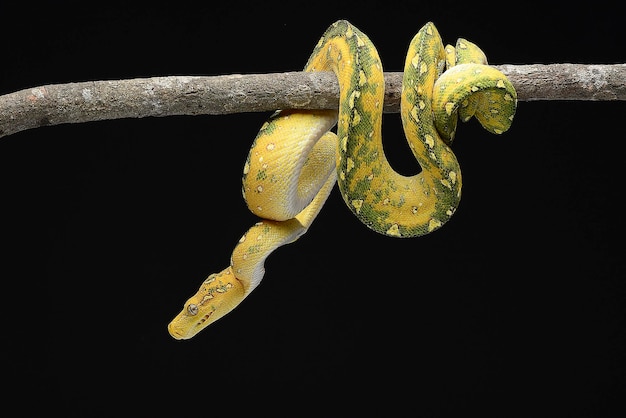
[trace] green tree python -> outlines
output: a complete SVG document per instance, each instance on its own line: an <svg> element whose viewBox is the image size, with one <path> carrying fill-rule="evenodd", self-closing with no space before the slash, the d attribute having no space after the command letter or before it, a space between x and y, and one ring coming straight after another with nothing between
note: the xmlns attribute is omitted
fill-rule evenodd
<svg viewBox="0 0 626 418"><path fill-rule="evenodd" d="M382 107L384 96L384 75L378 52L368 37L347 21L341 20L331 25L323 35L306 64L305 71L334 71L340 87L339 110L279 110L262 126L251 147L243 171L243 196L249 209L262 219L244 234L234 248L229 267L209 276L168 326L171 336L177 339L188 339L232 310L259 285L265 272L264 263L269 254L279 247L295 241L306 231L318 214L336 182L345 203L361 222L376 232L392 237L415 237L430 233L441 227L454 213L460 201L462 181L460 166L450 147L455 135L457 120L468 121L473 115L490 133L501 134L510 127L517 106L517 96L514 88L504 74L488 65L484 53L472 43L460 37L455 46L444 46L436 27L430 22L421 28L410 43L405 61L401 101L401 120L409 146L421 168L417 175L405 176L393 171L384 154L382 142Z"/></svg>

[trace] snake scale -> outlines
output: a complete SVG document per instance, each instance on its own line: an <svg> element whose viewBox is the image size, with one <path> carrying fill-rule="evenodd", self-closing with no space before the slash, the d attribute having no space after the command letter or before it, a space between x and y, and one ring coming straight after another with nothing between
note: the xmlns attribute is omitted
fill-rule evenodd
<svg viewBox="0 0 626 418"><path fill-rule="evenodd" d="M474 44L460 37L455 46L444 46L437 30L431 21L424 25L411 41L405 61L401 101L401 120L409 146L422 169L417 175L405 176L394 171L385 158L382 143L382 108L385 86L382 66L377 50L367 36L347 21L341 20L331 25L323 35L306 64L305 71L334 71L340 86L339 110L278 110L261 128L250 149L243 171L243 196L250 210L262 219L244 234L234 248L229 267L209 276L168 326L170 335L177 339L188 339L233 309L258 286L264 275L264 263L269 254L279 247L297 240L306 231L318 214L336 182L345 203L361 222L376 232L393 237L414 237L427 234L441 227L454 214L461 197L462 176L458 161L450 147L456 130L457 120L468 121L473 115L487 131L497 134L505 132L511 125L517 104L515 89L505 75L487 64L485 54Z"/></svg>

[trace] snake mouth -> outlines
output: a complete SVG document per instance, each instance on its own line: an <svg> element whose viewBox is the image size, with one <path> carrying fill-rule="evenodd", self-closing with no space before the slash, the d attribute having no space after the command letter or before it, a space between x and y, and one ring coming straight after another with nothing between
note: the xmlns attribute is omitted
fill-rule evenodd
<svg viewBox="0 0 626 418"><path fill-rule="evenodd" d="M185 327L177 326L176 321L172 321L168 326L168 331L171 336L172 337L177 340L186 340L190 339L197 334L199 330L197 325L193 327Z"/></svg>
<svg viewBox="0 0 626 418"><path fill-rule="evenodd" d="M176 319L168 325L168 332L174 339L179 340L185 340L190 339L207 326L211 323L206 321L213 315L213 310L203 316L191 326L181 326Z"/></svg>

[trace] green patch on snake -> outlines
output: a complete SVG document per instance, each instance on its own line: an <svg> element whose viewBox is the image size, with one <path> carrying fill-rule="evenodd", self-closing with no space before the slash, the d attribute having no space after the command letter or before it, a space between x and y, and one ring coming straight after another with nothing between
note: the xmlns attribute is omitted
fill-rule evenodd
<svg viewBox="0 0 626 418"><path fill-rule="evenodd" d="M370 193L371 183L369 180L361 178L362 179L353 179L351 186L347 192L350 197L350 200L355 199L361 199Z"/></svg>
<svg viewBox="0 0 626 418"><path fill-rule="evenodd" d="M250 254L256 254L261 252L264 251L264 247L262 243L257 243L259 244L254 244L249 246L246 250L247 253Z"/></svg>
<svg viewBox="0 0 626 418"><path fill-rule="evenodd" d="M387 195L383 193L383 191L375 189L371 191L370 198L372 204L376 205L380 203L384 200L386 196Z"/></svg>

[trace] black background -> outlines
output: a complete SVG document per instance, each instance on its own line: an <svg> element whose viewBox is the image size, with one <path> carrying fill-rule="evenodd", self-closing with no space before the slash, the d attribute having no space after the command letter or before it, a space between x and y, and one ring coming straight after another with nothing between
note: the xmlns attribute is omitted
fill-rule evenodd
<svg viewBox="0 0 626 418"><path fill-rule="evenodd" d="M264 282L234 311L189 341L174 341L165 328L207 274L224 269L237 239L257 220L247 210L240 194L241 170L252 139L269 113L135 119L38 128L0 140L2 275L4 403L31 417L37 409L69 416L261 416L393 416L397 414L434 417L478 413L482 416L619 417L626 392L626 300L622 179L625 102L521 102L511 131L499 137L486 133L475 121L460 125L454 147L463 169L464 184L462 204L451 221L438 232L418 239L394 241L365 229L345 208L336 189L307 235L269 257ZM570 63L624 63L624 28L618 13L600 2L584 3L574 10L546 4L443 5L388 1L377 3L353 2L154 3L140 6L121 3L7 7L3 12L0 94L51 83L156 76L300 71L324 30L337 19L347 19L370 36L379 49L386 71L400 71L409 40L426 21L433 21L447 43L464 36L482 47L492 64ZM406 152L398 115L386 115L383 130L391 164L406 175L419 169Z"/></svg>

